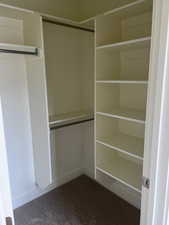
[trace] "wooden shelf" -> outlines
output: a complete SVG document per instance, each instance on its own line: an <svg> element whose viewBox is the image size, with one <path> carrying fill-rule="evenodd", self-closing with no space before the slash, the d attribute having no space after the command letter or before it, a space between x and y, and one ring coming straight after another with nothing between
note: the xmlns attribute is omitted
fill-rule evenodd
<svg viewBox="0 0 169 225"><path fill-rule="evenodd" d="M49 124L50 128L56 127L58 126L67 125L69 124L78 122L92 119L94 117L92 113L86 112L70 112L72 113L67 113L58 115L50 116L49 120Z"/></svg>
<svg viewBox="0 0 169 225"><path fill-rule="evenodd" d="M122 157L117 153L115 151L111 151L107 148L103 147L103 149L100 144L99 149L97 148L96 152L97 156L97 163L96 168L102 172L115 179L131 188L136 191L141 192L142 171L142 165L136 162L131 161Z"/></svg>
<svg viewBox="0 0 169 225"><path fill-rule="evenodd" d="M96 83L101 84L148 84L148 81L144 81L138 80L139 81L135 80L97 80Z"/></svg>
<svg viewBox="0 0 169 225"><path fill-rule="evenodd" d="M0 52L7 52L16 53L14 52L19 53L32 54L36 54L37 56L37 47L31 46L22 45L12 44L4 43L0 43Z"/></svg>
<svg viewBox="0 0 169 225"><path fill-rule="evenodd" d="M140 38L133 40L131 40L120 42L115 43L111 44L103 45L96 47L96 50L115 51L113 50L123 50L131 48L141 48L148 47L150 46L151 38L152 37L143 37L145 38Z"/></svg>
<svg viewBox="0 0 169 225"><path fill-rule="evenodd" d="M98 137L96 141L96 142L105 146L112 149L128 155L137 159L143 160L144 150L144 140L145 139L127 135L120 133L113 135L110 137Z"/></svg>
<svg viewBox="0 0 169 225"><path fill-rule="evenodd" d="M99 115L108 116L106 117L111 117L115 118L122 119L135 122L140 123L145 123L145 113L141 111L136 110L124 109L119 108L115 109L110 110L112 111L102 112L104 111L100 112L95 112Z"/></svg>

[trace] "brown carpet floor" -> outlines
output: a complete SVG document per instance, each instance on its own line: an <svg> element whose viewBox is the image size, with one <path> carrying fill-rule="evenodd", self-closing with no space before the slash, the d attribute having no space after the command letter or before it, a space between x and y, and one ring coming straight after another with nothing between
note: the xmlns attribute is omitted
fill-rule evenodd
<svg viewBox="0 0 169 225"><path fill-rule="evenodd" d="M139 225L139 221L140 213L137 209L127 203L98 184L92 180L85 176L82 176L62 186L23 206L19 208L14 211L16 223L16 225Z"/></svg>

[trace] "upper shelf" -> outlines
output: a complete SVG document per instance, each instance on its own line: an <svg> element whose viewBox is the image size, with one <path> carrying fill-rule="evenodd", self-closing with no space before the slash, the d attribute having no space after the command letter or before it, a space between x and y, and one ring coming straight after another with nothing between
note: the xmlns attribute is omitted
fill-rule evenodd
<svg viewBox="0 0 169 225"><path fill-rule="evenodd" d="M150 47L151 37L143 37L145 38L140 38L133 40L131 40L120 42L115 43L111 44L103 45L96 47L96 50L115 51L113 50L124 50L130 48L139 48Z"/></svg>
<svg viewBox="0 0 169 225"><path fill-rule="evenodd" d="M70 112L72 113L68 113L52 116L50 116L49 120L49 124L50 128L55 128L68 125L71 125L81 122L93 120L94 117L92 113L86 112Z"/></svg>
<svg viewBox="0 0 169 225"><path fill-rule="evenodd" d="M34 55L38 55L38 48L37 48L33 46L20 45L12 44L4 43L0 43L0 52L3 53L8 53L19 54Z"/></svg>

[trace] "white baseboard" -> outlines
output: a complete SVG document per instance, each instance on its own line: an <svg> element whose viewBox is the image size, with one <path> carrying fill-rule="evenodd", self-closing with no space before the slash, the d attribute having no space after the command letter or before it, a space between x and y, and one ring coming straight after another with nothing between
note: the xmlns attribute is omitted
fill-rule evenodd
<svg viewBox="0 0 169 225"><path fill-rule="evenodd" d="M13 208L15 209L22 206L27 203L43 195L60 186L78 177L83 174L84 170L85 169L79 168L78 168L66 174L61 178L57 179L49 186L44 190L41 189L36 186L35 186L28 192L25 193L13 199Z"/></svg>
<svg viewBox="0 0 169 225"><path fill-rule="evenodd" d="M97 182L118 196L126 201L130 204L139 209L141 208L141 194L136 191L132 190L132 189L127 187L127 186L122 184L122 183L116 181L102 173L98 171L97 172L97 178L96 182Z"/></svg>

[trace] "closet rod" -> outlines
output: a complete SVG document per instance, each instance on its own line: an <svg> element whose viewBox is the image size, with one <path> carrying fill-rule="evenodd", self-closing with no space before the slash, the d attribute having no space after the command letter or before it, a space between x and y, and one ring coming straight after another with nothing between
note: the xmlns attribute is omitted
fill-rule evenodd
<svg viewBox="0 0 169 225"><path fill-rule="evenodd" d="M43 21L49 23L51 23L57 25L68 27L81 30L94 33L95 32L94 29L87 28L78 26L77 25L73 25L61 22L51 20L43 18Z"/></svg>
<svg viewBox="0 0 169 225"><path fill-rule="evenodd" d="M1 52L4 53L19 54L28 55L33 55L38 56L38 49L36 48L34 52L24 51L14 50L4 49L0 49L0 54Z"/></svg>
<svg viewBox="0 0 169 225"><path fill-rule="evenodd" d="M62 125L57 125L50 128L50 130L54 130L59 129L61 128L70 126L79 124L87 122L92 121L95 119L93 118L89 118L91 119L81 120L83 121L78 121L66 124Z"/></svg>

